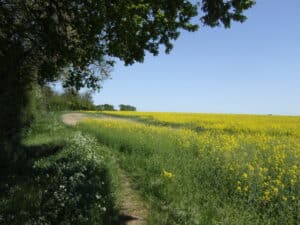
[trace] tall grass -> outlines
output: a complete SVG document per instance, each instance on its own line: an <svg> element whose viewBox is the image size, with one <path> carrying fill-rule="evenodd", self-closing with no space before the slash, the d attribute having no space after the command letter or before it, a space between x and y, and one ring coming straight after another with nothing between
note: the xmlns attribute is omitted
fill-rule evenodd
<svg viewBox="0 0 300 225"><path fill-rule="evenodd" d="M234 132L222 129L207 129L200 132L196 132L189 129L175 129L122 121L88 119L79 124L79 129L92 133L102 142L119 150L120 163L128 172L136 184L136 188L140 190L146 199L151 203L153 211L148 224L226 224L231 225L246 224L281 224L294 225L299 223L300 181L299 177L300 161L299 140L293 135L283 133L238 131Z"/></svg>

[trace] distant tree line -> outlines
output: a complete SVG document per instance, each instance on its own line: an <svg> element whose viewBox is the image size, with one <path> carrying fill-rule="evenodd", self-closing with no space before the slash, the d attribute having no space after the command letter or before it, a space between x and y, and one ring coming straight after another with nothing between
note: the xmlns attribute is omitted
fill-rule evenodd
<svg viewBox="0 0 300 225"><path fill-rule="evenodd" d="M114 109L114 106L109 104L104 104L100 105L96 105L95 108L96 110L105 111L116 111L116 109Z"/></svg>
<svg viewBox="0 0 300 225"><path fill-rule="evenodd" d="M136 111L136 107L129 105L120 104L119 107L120 111Z"/></svg>
<svg viewBox="0 0 300 225"><path fill-rule="evenodd" d="M37 103L37 108L41 110L48 111L54 111L77 110L88 110L111 111L117 111L112 104L108 104L94 105L91 92L88 91L81 93L72 88L65 88L62 93L59 93L49 86L44 86L36 89ZM118 109L121 111L136 111L136 107L130 105L120 104Z"/></svg>
<svg viewBox="0 0 300 225"><path fill-rule="evenodd" d="M101 105L96 105L95 108L96 110L105 111L117 111L114 107L113 105L109 104L103 104ZM129 105L120 104L119 106L119 110L122 111L136 111L136 107Z"/></svg>
<svg viewBox="0 0 300 225"><path fill-rule="evenodd" d="M51 111L77 110L93 110L95 107L93 103L91 92L87 92L81 93L72 88L68 88L64 89L62 93L59 93L48 86L44 86L37 90L37 106L40 110Z"/></svg>

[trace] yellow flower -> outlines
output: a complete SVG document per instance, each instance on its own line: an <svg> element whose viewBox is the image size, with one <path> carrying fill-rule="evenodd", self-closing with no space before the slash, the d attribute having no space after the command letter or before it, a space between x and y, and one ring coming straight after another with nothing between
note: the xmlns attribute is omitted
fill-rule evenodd
<svg viewBox="0 0 300 225"><path fill-rule="evenodd" d="M242 177L245 179L249 178L248 177L248 174L247 173L243 173Z"/></svg>
<svg viewBox="0 0 300 225"><path fill-rule="evenodd" d="M269 191L265 191L264 193L263 200L268 201L270 201L271 200L270 193Z"/></svg>
<svg viewBox="0 0 300 225"><path fill-rule="evenodd" d="M291 185L295 185L296 184L296 180L295 179L291 179L290 183L291 181Z"/></svg>
<svg viewBox="0 0 300 225"><path fill-rule="evenodd" d="M163 170L163 176L167 178L173 178L175 175L170 172L166 171L167 170Z"/></svg>
<svg viewBox="0 0 300 225"><path fill-rule="evenodd" d="M254 171L254 167L250 164L248 164L248 169L253 172Z"/></svg>
<svg viewBox="0 0 300 225"><path fill-rule="evenodd" d="M275 195L277 195L279 190L278 189L277 187L273 187L273 191Z"/></svg>

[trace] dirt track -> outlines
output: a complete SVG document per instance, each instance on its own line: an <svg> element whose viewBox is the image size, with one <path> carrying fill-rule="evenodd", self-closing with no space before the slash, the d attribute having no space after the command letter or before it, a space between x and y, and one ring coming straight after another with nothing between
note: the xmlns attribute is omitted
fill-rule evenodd
<svg viewBox="0 0 300 225"><path fill-rule="evenodd" d="M75 125L83 119L87 118L102 119L106 119L122 121L130 122L135 123L142 123L135 120L127 118L123 118L110 116L104 115L99 116L95 116L87 114L81 113L67 113L63 115L62 116L62 120L65 124L70 125Z"/></svg>
<svg viewBox="0 0 300 225"><path fill-rule="evenodd" d="M148 214L148 210L144 203L141 200L138 194L132 189L130 181L126 175L121 170L122 188L122 198L123 196L120 215L118 225L142 225L146 224L145 220ZM137 122L132 120L124 118L120 118L105 116L97 117L89 116L88 114L80 113L69 113L62 115L62 120L65 124L74 126L83 119L88 118L108 119L117 120L127 121L132 122Z"/></svg>
<svg viewBox="0 0 300 225"><path fill-rule="evenodd" d="M68 125L76 125L81 119L82 121L82 119L87 117L86 114L80 113L68 113L63 115L62 114L62 119L63 123L67 124Z"/></svg>

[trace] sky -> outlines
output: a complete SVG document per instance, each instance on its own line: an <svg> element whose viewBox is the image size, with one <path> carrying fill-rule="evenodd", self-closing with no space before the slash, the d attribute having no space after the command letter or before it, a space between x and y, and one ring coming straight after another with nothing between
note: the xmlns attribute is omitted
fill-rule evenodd
<svg viewBox="0 0 300 225"><path fill-rule="evenodd" d="M231 29L201 27L196 33L182 32L179 38L174 44L174 48L171 53L167 55L163 52L158 56L147 55L143 64L138 63L127 67L121 62L117 62L111 74L112 79L105 81L100 92L93 95L94 104L112 104L117 108L119 104L129 104L137 107L137 111L221 113L271 114L300 115L300 0L257 0L257 4L251 9L247 11L248 20L244 24L233 23Z"/></svg>

